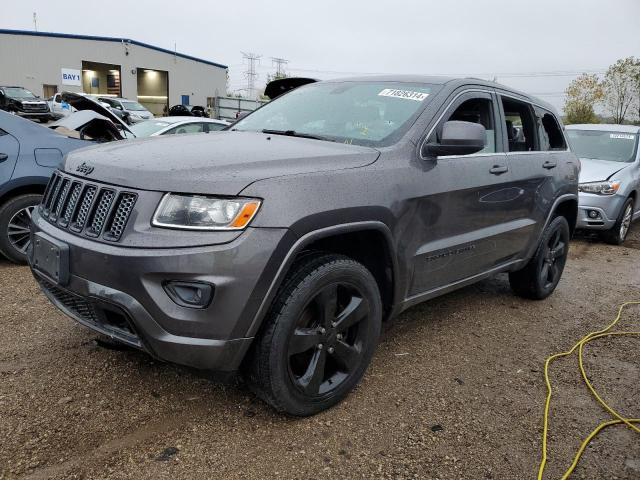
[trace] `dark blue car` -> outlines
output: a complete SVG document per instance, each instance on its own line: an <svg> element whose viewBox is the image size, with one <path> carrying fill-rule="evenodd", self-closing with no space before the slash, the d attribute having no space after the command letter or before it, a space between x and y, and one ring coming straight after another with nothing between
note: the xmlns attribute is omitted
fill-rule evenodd
<svg viewBox="0 0 640 480"><path fill-rule="evenodd" d="M39 203L52 171L60 164L66 152L92 144L92 142L69 137L20 117L0 110L0 252L10 260L17 263L26 262L25 252L29 244L29 228L31 212Z"/></svg>

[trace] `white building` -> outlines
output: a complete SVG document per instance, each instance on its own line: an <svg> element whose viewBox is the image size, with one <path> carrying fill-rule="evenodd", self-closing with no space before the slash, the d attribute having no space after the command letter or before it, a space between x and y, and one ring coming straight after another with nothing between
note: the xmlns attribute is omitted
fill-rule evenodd
<svg viewBox="0 0 640 480"><path fill-rule="evenodd" d="M227 66L129 39L28 31L0 29L0 85L22 86L47 99L58 91L69 91L122 97L139 101L155 114L161 115L165 108L176 104L213 105L213 97L226 95Z"/></svg>

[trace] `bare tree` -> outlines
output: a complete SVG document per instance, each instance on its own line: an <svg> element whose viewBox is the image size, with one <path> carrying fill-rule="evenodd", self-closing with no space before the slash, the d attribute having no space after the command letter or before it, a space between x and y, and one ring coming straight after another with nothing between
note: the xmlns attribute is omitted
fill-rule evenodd
<svg viewBox="0 0 640 480"><path fill-rule="evenodd" d="M605 99L605 107L612 116L615 123L620 124L624 123L629 112L630 107L634 104L636 95L636 83L634 75L637 69L637 62L632 56L624 59L619 60L607 70L604 81Z"/></svg>
<svg viewBox="0 0 640 480"><path fill-rule="evenodd" d="M634 98L638 122L640 122L640 58L636 58L634 64L633 80L634 86L633 88L634 92Z"/></svg>

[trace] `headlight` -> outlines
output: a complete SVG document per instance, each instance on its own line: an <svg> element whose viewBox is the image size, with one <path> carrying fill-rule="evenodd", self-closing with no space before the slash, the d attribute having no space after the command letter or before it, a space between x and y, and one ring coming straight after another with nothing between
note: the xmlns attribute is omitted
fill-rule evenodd
<svg viewBox="0 0 640 480"><path fill-rule="evenodd" d="M257 199L247 198L220 198L196 195L169 194L165 195L157 208L152 221L153 226L194 230L240 230L245 228L253 218L259 209L261 201Z"/></svg>
<svg viewBox="0 0 640 480"><path fill-rule="evenodd" d="M579 192L598 194L603 195L612 195L616 193L620 187L621 183L622 182L614 180L612 181L592 182L588 183L583 183L579 184Z"/></svg>

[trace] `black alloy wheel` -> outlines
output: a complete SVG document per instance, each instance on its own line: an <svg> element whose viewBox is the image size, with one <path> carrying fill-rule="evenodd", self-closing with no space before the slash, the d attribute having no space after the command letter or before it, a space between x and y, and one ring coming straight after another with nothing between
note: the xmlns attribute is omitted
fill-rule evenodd
<svg viewBox="0 0 640 480"><path fill-rule="evenodd" d="M535 254L521 270L509 272L509 282L514 293L525 298L540 300L549 296L557 287L563 272L569 250L570 230L566 218L562 216L557 216L547 225L543 232Z"/></svg>
<svg viewBox="0 0 640 480"><path fill-rule="evenodd" d="M352 372L357 370L363 359L363 346L367 344L367 335L369 331L364 324L369 321L369 307L368 303L356 286L343 283L334 283L325 287L310 301L292 335L288 348L289 371L293 384L305 394L311 396L325 395L336 389Z"/></svg>
<svg viewBox="0 0 640 480"><path fill-rule="evenodd" d="M298 416L313 415L340 402L361 380L372 358L380 332L382 316L382 303L377 282L369 270L357 261L342 255L312 252L299 259L292 267L277 294L243 367L243 371L250 387L261 398L279 411Z"/></svg>

